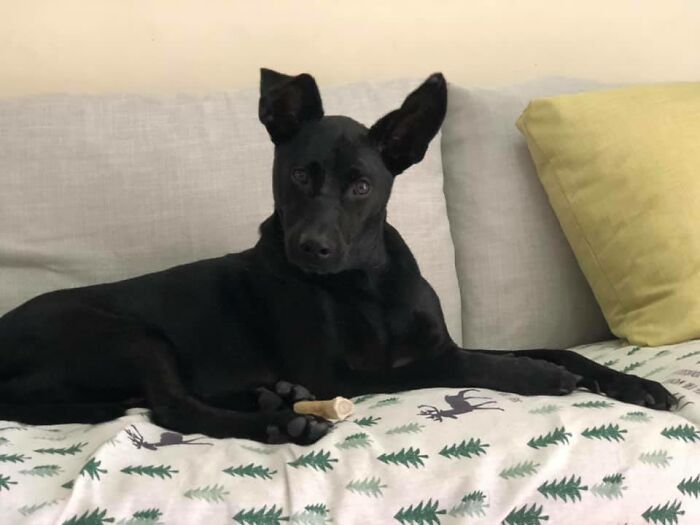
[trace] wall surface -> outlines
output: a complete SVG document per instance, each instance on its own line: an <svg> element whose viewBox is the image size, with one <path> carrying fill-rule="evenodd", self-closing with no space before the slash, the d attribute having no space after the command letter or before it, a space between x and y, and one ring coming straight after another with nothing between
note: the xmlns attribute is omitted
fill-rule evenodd
<svg viewBox="0 0 700 525"><path fill-rule="evenodd" d="M310 71L323 83L339 83L351 80L422 76L441 69L451 81L466 85L490 86L526 81L539 76L559 75L610 81L656 81L700 78L700 2L694 0L193 0L0 0L0 96L52 92L98 92L131 91L158 92L222 90L256 83L260 65L291 72Z"/></svg>

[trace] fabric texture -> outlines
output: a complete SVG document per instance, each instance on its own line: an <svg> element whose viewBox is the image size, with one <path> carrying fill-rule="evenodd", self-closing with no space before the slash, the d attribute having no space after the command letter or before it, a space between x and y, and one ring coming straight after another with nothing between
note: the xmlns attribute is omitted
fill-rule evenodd
<svg viewBox="0 0 700 525"><path fill-rule="evenodd" d="M567 237L615 335L637 344L656 345L675 343L700 337L700 176L700 82L643 86L534 100L517 123L527 138L541 180Z"/></svg>
<svg viewBox="0 0 700 525"><path fill-rule="evenodd" d="M46 96L0 100L0 315L40 292L121 279L204 258L247 249L257 241L257 225L272 211L271 178L273 146L257 117L257 90L205 96L146 97L136 95L102 96ZM436 137L422 162L398 177L387 215L414 252L422 271L439 296L449 331L457 342L461 339L460 303L453 248L445 207L439 141ZM368 125L398 106L419 81L392 82L321 88L326 114L344 114Z"/></svg>
<svg viewBox="0 0 700 525"><path fill-rule="evenodd" d="M155 525L232 524L237 525L408 524L556 525L577 523L612 524L695 525L700 522L700 379L700 341L664 348L640 348L613 341L578 349L582 354L613 367L661 381L682 400L676 413L649 410L581 391L565 397L522 396L481 389L431 389L356 398L356 414L312 446L281 445L271 446L238 439L217 440L198 435L179 435L153 425L144 414L133 414L99 425L63 425L35 427L0 421L0 513L3 525Z"/></svg>
<svg viewBox="0 0 700 525"><path fill-rule="evenodd" d="M525 348L564 348L610 338L609 328L548 202L529 155L526 142L515 126L515 121L530 100L535 97L595 88L596 84L581 80L551 78L497 90L466 89L449 84L447 118L443 127L442 148L447 206L455 247L457 268L462 300L463 343L468 348L512 349Z"/></svg>

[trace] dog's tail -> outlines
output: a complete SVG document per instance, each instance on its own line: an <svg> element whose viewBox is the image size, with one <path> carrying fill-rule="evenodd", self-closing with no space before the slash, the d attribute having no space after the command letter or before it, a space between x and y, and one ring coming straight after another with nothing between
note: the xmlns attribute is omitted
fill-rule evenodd
<svg viewBox="0 0 700 525"><path fill-rule="evenodd" d="M74 423L83 423L94 424L112 420L124 415L127 406L122 403L80 403L70 404L58 403L52 404L48 403L42 404L22 404L0 403L0 421L8 421L34 425L44 425ZM5 425L0 422L0 428Z"/></svg>

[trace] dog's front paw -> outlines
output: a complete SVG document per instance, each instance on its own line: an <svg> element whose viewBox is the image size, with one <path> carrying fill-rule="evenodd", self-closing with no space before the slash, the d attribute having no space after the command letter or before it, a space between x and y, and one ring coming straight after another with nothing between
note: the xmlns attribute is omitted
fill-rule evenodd
<svg viewBox="0 0 700 525"><path fill-rule="evenodd" d="M317 399L305 387L285 381L278 381L274 386L272 390L264 387L256 388L257 404L260 411L269 412L291 408L297 401L307 401Z"/></svg>
<svg viewBox="0 0 700 525"><path fill-rule="evenodd" d="M291 411L279 412L272 421L268 424L266 431L266 441L271 444L292 443L300 445L309 445L314 443L328 433L332 426L332 423L316 416L310 415L300 415Z"/></svg>
<svg viewBox="0 0 700 525"><path fill-rule="evenodd" d="M657 382L645 379L632 375L617 373L610 379L600 384L600 391L609 397L625 402L645 407L662 410L670 410L673 406L677 405L678 401L664 386Z"/></svg>

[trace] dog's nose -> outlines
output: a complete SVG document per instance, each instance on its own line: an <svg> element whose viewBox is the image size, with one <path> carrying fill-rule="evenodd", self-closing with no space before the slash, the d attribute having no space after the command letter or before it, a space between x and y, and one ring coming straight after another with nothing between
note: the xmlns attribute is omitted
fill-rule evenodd
<svg viewBox="0 0 700 525"><path fill-rule="evenodd" d="M328 259L333 253L333 249L330 240L324 236L311 236L303 233L300 239L300 247L303 253L308 257L320 260Z"/></svg>

